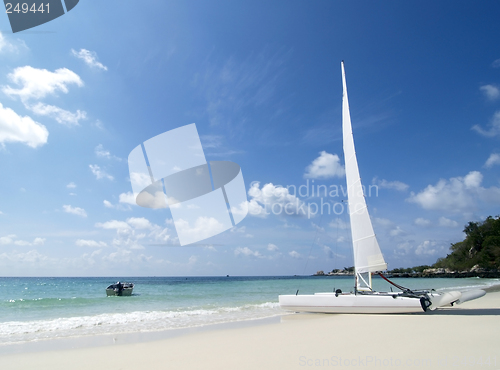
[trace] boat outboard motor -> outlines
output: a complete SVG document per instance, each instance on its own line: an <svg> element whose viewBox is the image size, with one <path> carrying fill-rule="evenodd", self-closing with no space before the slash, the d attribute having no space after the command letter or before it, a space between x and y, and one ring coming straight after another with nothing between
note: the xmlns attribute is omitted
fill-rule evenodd
<svg viewBox="0 0 500 370"><path fill-rule="evenodd" d="M432 303L428 297L424 296L423 295L420 299L420 303L422 308L424 312L426 312L428 308L432 305Z"/></svg>
<svg viewBox="0 0 500 370"><path fill-rule="evenodd" d="M117 284L118 291L118 295L122 295L123 288L123 284L119 282Z"/></svg>

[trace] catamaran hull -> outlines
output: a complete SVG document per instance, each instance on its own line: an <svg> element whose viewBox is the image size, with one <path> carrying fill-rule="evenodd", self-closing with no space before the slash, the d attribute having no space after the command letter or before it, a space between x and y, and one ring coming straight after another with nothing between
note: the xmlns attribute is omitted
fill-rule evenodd
<svg viewBox="0 0 500 370"><path fill-rule="evenodd" d="M404 297L396 295L394 299L392 295L384 295L340 294L337 296L333 293L319 293L312 295L279 295L279 303L282 308L289 311L300 312L327 313L371 314L415 313L424 311L419 298Z"/></svg>

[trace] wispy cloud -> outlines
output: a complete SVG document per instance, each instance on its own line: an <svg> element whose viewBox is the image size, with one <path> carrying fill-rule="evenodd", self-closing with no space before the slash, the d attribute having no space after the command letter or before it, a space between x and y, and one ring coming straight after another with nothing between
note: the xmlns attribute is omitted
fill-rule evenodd
<svg viewBox="0 0 500 370"><path fill-rule="evenodd" d="M496 153L492 153L487 160L484 165L484 167L489 168L493 167L495 165L500 165L500 154Z"/></svg>
<svg viewBox="0 0 500 370"><path fill-rule="evenodd" d="M110 175L100 168L100 166L96 165L89 165L89 167L94 175L96 176L96 179L104 179L113 180L114 178L114 177Z"/></svg>
<svg viewBox="0 0 500 370"><path fill-rule="evenodd" d="M99 248L108 246L107 245L107 243L101 241L89 240L82 239L78 239L75 243L77 246L84 247Z"/></svg>
<svg viewBox="0 0 500 370"><path fill-rule="evenodd" d="M427 240L418 245L415 251L416 256L417 255L435 255L438 253L437 242Z"/></svg>
<svg viewBox="0 0 500 370"><path fill-rule="evenodd" d="M97 55L95 52L87 50L88 49L81 49L78 51L71 49L71 51L72 55L84 61L89 67L94 68L100 69L106 71L108 70L108 68L98 61Z"/></svg>
<svg viewBox="0 0 500 370"><path fill-rule="evenodd" d="M480 91L484 94L487 99L492 101L498 99L500 96L500 91L498 87L494 85L488 84L490 85L485 85L480 87Z"/></svg>
<svg viewBox="0 0 500 370"><path fill-rule="evenodd" d="M14 233L3 237L0 237L0 245L11 245L24 246L43 245L47 239L43 238L37 237L31 242L24 240L17 239L17 237Z"/></svg>
<svg viewBox="0 0 500 370"><path fill-rule="evenodd" d="M458 226L459 225L456 221L446 218L442 216L442 217L439 218L439 226L443 227L447 227L454 228Z"/></svg>
<svg viewBox="0 0 500 370"><path fill-rule="evenodd" d="M234 250L235 257L240 255L248 257L264 258L263 257L259 251L254 251L247 247L239 247Z"/></svg>
<svg viewBox="0 0 500 370"><path fill-rule="evenodd" d="M379 188L392 189L399 191L404 191L408 190L409 186L409 185L399 181L388 181L384 179L380 179L380 180L376 177L372 179L372 184L377 185Z"/></svg>
<svg viewBox="0 0 500 370"><path fill-rule="evenodd" d="M101 144L99 144L95 149L94 151L97 157L109 159L113 159L119 161L121 161L121 158L111 154L109 150L104 149L103 145Z"/></svg>
<svg viewBox="0 0 500 370"><path fill-rule="evenodd" d="M0 32L0 53L17 53L22 49L28 49L25 43L21 40L17 40L17 43L15 44L11 42Z"/></svg>
<svg viewBox="0 0 500 370"><path fill-rule="evenodd" d="M76 215L83 217L87 217L87 215L86 211L82 208L77 207L73 207L70 205L63 205L63 208L64 212Z"/></svg>
<svg viewBox="0 0 500 370"><path fill-rule="evenodd" d="M477 125L474 125L471 129L486 137L491 137L500 136L500 111L496 111L489 125L489 129L484 130L481 126Z"/></svg>
<svg viewBox="0 0 500 370"><path fill-rule="evenodd" d="M87 116L86 112L78 110L74 113L63 109L59 107L38 102L33 105L26 105L27 108L37 115L46 116L50 117L54 119L59 123L69 126L78 126L80 120L86 120Z"/></svg>
<svg viewBox="0 0 500 370"><path fill-rule="evenodd" d="M281 70L281 66L285 60L289 58L289 54L281 50L273 54L265 50L258 54L252 54L245 60L240 60L232 57L223 62L221 67L213 65L208 65L204 74L197 75L193 84L203 92L206 103L205 110L208 115L211 126L225 129L230 136L242 135L250 117L252 109L265 107L272 104Z"/></svg>
<svg viewBox="0 0 500 370"><path fill-rule="evenodd" d="M269 243L267 247L267 250L272 251L278 251L279 249L275 244Z"/></svg>
<svg viewBox="0 0 500 370"><path fill-rule="evenodd" d="M431 221L427 219L422 218L418 218L414 220L414 224L420 226L426 227L431 225Z"/></svg>

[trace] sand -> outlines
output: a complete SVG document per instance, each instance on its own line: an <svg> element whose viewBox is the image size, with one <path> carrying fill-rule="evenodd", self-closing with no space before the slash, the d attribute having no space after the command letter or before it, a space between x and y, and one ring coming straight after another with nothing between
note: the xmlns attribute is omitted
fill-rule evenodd
<svg viewBox="0 0 500 370"><path fill-rule="evenodd" d="M490 292L485 297L451 308L441 309L431 313L396 315L355 315L295 314L282 316L279 320L235 327L224 327L216 326L164 339L137 343L106 345L75 349L60 349L1 355L0 360L0 369L74 370L87 369L97 370L126 369L270 369L374 368L382 369L405 368L446 369L464 368L473 369L500 369L500 292Z"/></svg>

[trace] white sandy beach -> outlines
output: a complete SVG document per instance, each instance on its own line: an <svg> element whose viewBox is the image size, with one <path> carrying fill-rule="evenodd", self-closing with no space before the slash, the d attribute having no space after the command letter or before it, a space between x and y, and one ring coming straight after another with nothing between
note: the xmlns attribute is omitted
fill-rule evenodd
<svg viewBox="0 0 500 370"><path fill-rule="evenodd" d="M85 348L9 354L0 356L0 369L35 369L39 370L76 369L108 370L114 369L276 369L337 368L414 368L437 369L467 368L478 369L500 369L500 334L498 318L500 314L500 292L491 292L479 300L467 302L460 306L428 313L404 315L344 315L300 314L284 315L278 323L233 328L205 330L161 340L128 344L118 344Z"/></svg>

